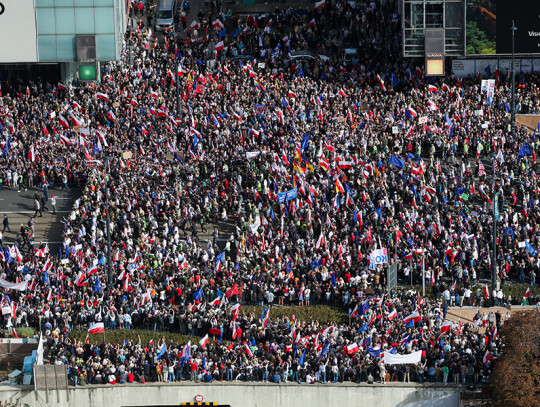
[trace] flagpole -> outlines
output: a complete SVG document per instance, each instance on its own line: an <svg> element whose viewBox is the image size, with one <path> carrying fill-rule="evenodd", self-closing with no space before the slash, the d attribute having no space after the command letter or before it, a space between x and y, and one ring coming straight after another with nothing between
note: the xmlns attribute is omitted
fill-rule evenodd
<svg viewBox="0 0 540 407"><path fill-rule="evenodd" d="M425 252L425 248L423 252L422 269L422 297L425 297L425 257L426 259Z"/></svg>

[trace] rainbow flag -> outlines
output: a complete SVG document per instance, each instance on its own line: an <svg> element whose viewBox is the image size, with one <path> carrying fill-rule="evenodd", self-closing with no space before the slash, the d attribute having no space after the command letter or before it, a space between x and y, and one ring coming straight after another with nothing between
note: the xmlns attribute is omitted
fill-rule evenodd
<svg viewBox="0 0 540 407"><path fill-rule="evenodd" d="M258 87L263 91L265 91L265 87L256 79L254 77L254 82L257 87Z"/></svg>

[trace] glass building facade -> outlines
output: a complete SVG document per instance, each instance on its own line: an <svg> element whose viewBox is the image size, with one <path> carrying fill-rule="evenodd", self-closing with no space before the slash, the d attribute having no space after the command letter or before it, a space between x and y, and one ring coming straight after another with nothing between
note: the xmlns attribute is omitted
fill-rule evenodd
<svg viewBox="0 0 540 407"><path fill-rule="evenodd" d="M81 34L96 34L96 52L98 61L108 61L120 58L123 36L126 25L126 0L35 0L37 32L38 62L77 62L76 35Z"/></svg>

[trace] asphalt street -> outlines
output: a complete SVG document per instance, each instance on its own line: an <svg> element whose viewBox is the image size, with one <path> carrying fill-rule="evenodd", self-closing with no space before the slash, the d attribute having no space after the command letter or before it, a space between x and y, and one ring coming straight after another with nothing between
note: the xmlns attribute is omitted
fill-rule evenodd
<svg viewBox="0 0 540 407"><path fill-rule="evenodd" d="M43 211L43 216L36 218L34 247L36 247L42 242L48 243L51 251L56 252L63 239L62 236L63 226L62 222L63 218L68 216L75 201L81 193L81 188L71 188L69 192L57 189L49 189L48 196L55 195L57 204L56 203L57 213L53 216L50 200L46 203L49 211ZM4 215L7 215L11 231L5 230L3 241L4 245L9 245L15 241L20 232L21 224L27 226L29 220L33 217L35 212L33 208L34 195L37 191L41 197L44 194L40 188L33 188L26 190L24 188L19 192L17 189L4 187L0 192L0 216L3 221Z"/></svg>

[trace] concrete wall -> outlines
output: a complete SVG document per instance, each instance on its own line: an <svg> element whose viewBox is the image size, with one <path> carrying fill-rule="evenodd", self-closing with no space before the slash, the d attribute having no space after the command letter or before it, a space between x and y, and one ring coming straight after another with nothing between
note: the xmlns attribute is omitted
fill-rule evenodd
<svg viewBox="0 0 540 407"><path fill-rule="evenodd" d="M53 407L75 406L80 407L95 407L176 406L183 402L193 402L196 395L202 395L205 402L215 402L233 407L266 407L285 406L326 407L330 406L347 407L374 407L406 406L459 407L459 387L447 386L418 386L414 384L354 385L343 384L334 386L330 385L286 384L275 385L238 383L234 384L215 383L211 384L152 384L141 385L89 386L49 392L40 391L36 393L31 389L22 389L20 404L32 407L46 405ZM0 401L3 395L0 388Z"/></svg>

